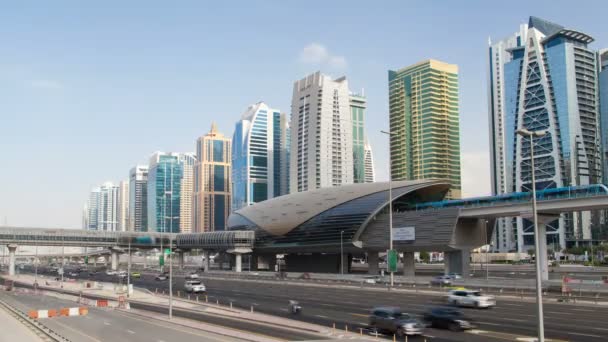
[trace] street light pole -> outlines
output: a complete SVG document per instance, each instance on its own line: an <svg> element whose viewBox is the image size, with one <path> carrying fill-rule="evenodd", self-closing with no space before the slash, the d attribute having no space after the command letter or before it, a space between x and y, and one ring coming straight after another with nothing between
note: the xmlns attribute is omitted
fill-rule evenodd
<svg viewBox="0 0 608 342"><path fill-rule="evenodd" d="M393 249L393 224L392 195L392 158L390 148L390 139L395 133L388 131L382 131L380 132L389 135L389 250L392 251ZM392 288L394 285L394 273L391 269L390 276L390 287ZM388 261L388 255L387 255L386 261L388 266L389 259Z"/></svg>
<svg viewBox="0 0 608 342"><path fill-rule="evenodd" d="M170 235L169 242L169 252L170 250L169 257L169 261L170 259L169 266L169 317L170 321L172 318L173 305L172 284L172 260L173 256L172 245L172 239Z"/></svg>
<svg viewBox="0 0 608 342"><path fill-rule="evenodd" d="M343 241L343 236L344 230L342 230L340 234L341 250L341 261L340 265L341 275L345 274L344 273L344 262Z"/></svg>
<svg viewBox="0 0 608 342"><path fill-rule="evenodd" d="M530 131L526 129L519 129L516 133L523 137L530 137L530 160L531 168L532 190L532 206L534 226L536 265L536 293L538 329L538 342L545 342L544 333L544 321L542 297L541 263L541 261L545 259L540 254L540 239L538 225L537 204L536 197L535 174L534 149L534 137L541 137L546 135L547 131ZM542 238L546 238L544 235Z"/></svg>
<svg viewBox="0 0 608 342"><path fill-rule="evenodd" d="M130 296L130 286L131 266L131 256L132 258L131 251L131 237L128 237L129 241L128 242L128 255L127 283L127 298L131 297Z"/></svg>

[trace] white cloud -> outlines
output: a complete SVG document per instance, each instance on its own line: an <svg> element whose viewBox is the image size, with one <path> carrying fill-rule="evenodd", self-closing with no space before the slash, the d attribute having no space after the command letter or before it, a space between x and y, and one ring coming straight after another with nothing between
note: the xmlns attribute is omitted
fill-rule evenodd
<svg viewBox="0 0 608 342"><path fill-rule="evenodd" d="M344 68L348 65L344 56L332 55L328 49L324 45L317 43L311 43L303 48L300 54L300 62L307 64L326 65L333 68Z"/></svg>
<svg viewBox="0 0 608 342"><path fill-rule="evenodd" d="M57 90L62 89L65 87L61 83L56 81L50 80L40 79L36 79L38 80L33 80L29 82L29 85L34 88L42 89Z"/></svg>
<svg viewBox="0 0 608 342"><path fill-rule="evenodd" d="M462 194L463 198L490 195L491 191L490 168L488 153L478 152L464 152L462 155Z"/></svg>

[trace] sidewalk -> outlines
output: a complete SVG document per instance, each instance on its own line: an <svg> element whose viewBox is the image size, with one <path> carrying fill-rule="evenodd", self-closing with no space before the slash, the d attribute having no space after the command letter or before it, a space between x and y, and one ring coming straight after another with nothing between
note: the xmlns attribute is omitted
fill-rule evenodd
<svg viewBox="0 0 608 342"><path fill-rule="evenodd" d="M199 301L173 297L173 308L180 309L216 316L224 317L228 320L233 319L241 320L260 325L269 326L287 331L299 332L317 336L321 339L331 337L348 339L361 337L356 333L341 333L337 336L332 336L332 328L285 318L218 305L204 302L205 297L201 296ZM62 290L58 282L46 282L47 278L38 277L39 289L45 291L66 291L75 296L82 295L90 295L108 298L116 301L125 294L116 292L112 283L98 283L101 287L86 288L87 281L65 281ZM147 290L134 289L133 294L129 297L128 302L159 306L169 306L168 296L157 295ZM220 327L227 336L238 338L242 332L224 327L197 321L180 318L184 325L197 325L199 329L216 333ZM4 279L12 280L16 283L26 284L31 286L34 282L34 276L21 274L17 276L3 276ZM157 319L164 319L165 315L139 310L133 310L134 313ZM268 336L258 336L259 339L249 333L248 340L252 341L267 342Z"/></svg>
<svg viewBox="0 0 608 342"><path fill-rule="evenodd" d="M2 332L0 335L0 342L11 342L15 341L24 342L39 342L43 340L35 334L25 325L12 316L1 307L0 308L0 329Z"/></svg>

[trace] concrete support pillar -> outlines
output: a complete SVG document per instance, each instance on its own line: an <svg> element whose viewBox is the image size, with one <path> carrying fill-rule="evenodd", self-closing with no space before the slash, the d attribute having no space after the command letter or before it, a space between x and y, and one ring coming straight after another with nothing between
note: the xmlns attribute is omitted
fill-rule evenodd
<svg viewBox="0 0 608 342"><path fill-rule="evenodd" d="M143 266L145 270L148 266L148 258L147 251L142 251L141 253L143 257Z"/></svg>
<svg viewBox="0 0 608 342"><path fill-rule="evenodd" d="M539 237L539 255L536 262L540 262L541 276L541 281L548 281L549 279L548 261L547 248L546 224L539 219L538 225Z"/></svg>
<svg viewBox="0 0 608 342"><path fill-rule="evenodd" d="M14 276L15 274L16 253L16 251L18 246L13 244L9 244L7 247L9 252L9 276Z"/></svg>
<svg viewBox="0 0 608 342"><path fill-rule="evenodd" d="M464 278L468 278L470 271L470 250L455 250L453 251L448 251L444 253L444 270L446 274L454 273L459 274Z"/></svg>
<svg viewBox="0 0 608 342"><path fill-rule="evenodd" d="M210 270L210 252L208 251L203 251L203 267L205 272L211 271Z"/></svg>
<svg viewBox="0 0 608 342"><path fill-rule="evenodd" d="M118 259L119 255L117 251L112 250L111 253L111 270L112 270L116 271L118 268Z"/></svg>
<svg viewBox="0 0 608 342"><path fill-rule="evenodd" d="M347 253L342 253L342 255L338 255L339 258L338 263L338 272L342 274L348 274L349 272L350 266L349 268L350 263L349 254Z"/></svg>
<svg viewBox="0 0 608 342"><path fill-rule="evenodd" d="M403 275L406 277L414 277L415 275L415 257L414 252L404 252L403 255Z"/></svg>
<svg viewBox="0 0 608 342"><path fill-rule="evenodd" d="M242 254L238 253L236 253L235 256L235 271L238 273L242 272Z"/></svg>
<svg viewBox="0 0 608 342"><path fill-rule="evenodd" d="M177 253L178 255L178 266L180 270L182 270L184 269L185 261L185 253L182 251L181 251Z"/></svg>
<svg viewBox="0 0 608 342"><path fill-rule="evenodd" d="M379 273L379 253L377 252L368 252L367 254L368 270L368 274L373 275L378 275Z"/></svg>

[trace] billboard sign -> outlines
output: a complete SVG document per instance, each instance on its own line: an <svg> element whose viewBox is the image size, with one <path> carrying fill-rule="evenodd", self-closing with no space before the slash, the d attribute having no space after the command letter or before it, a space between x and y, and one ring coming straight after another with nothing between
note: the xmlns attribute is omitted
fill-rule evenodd
<svg viewBox="0 0 608 342"><path fill-rule="evenodd" d="M403 227L393 228L393 241L414 241L415 239L415 229L414 225L409 227Z"/></svg>

